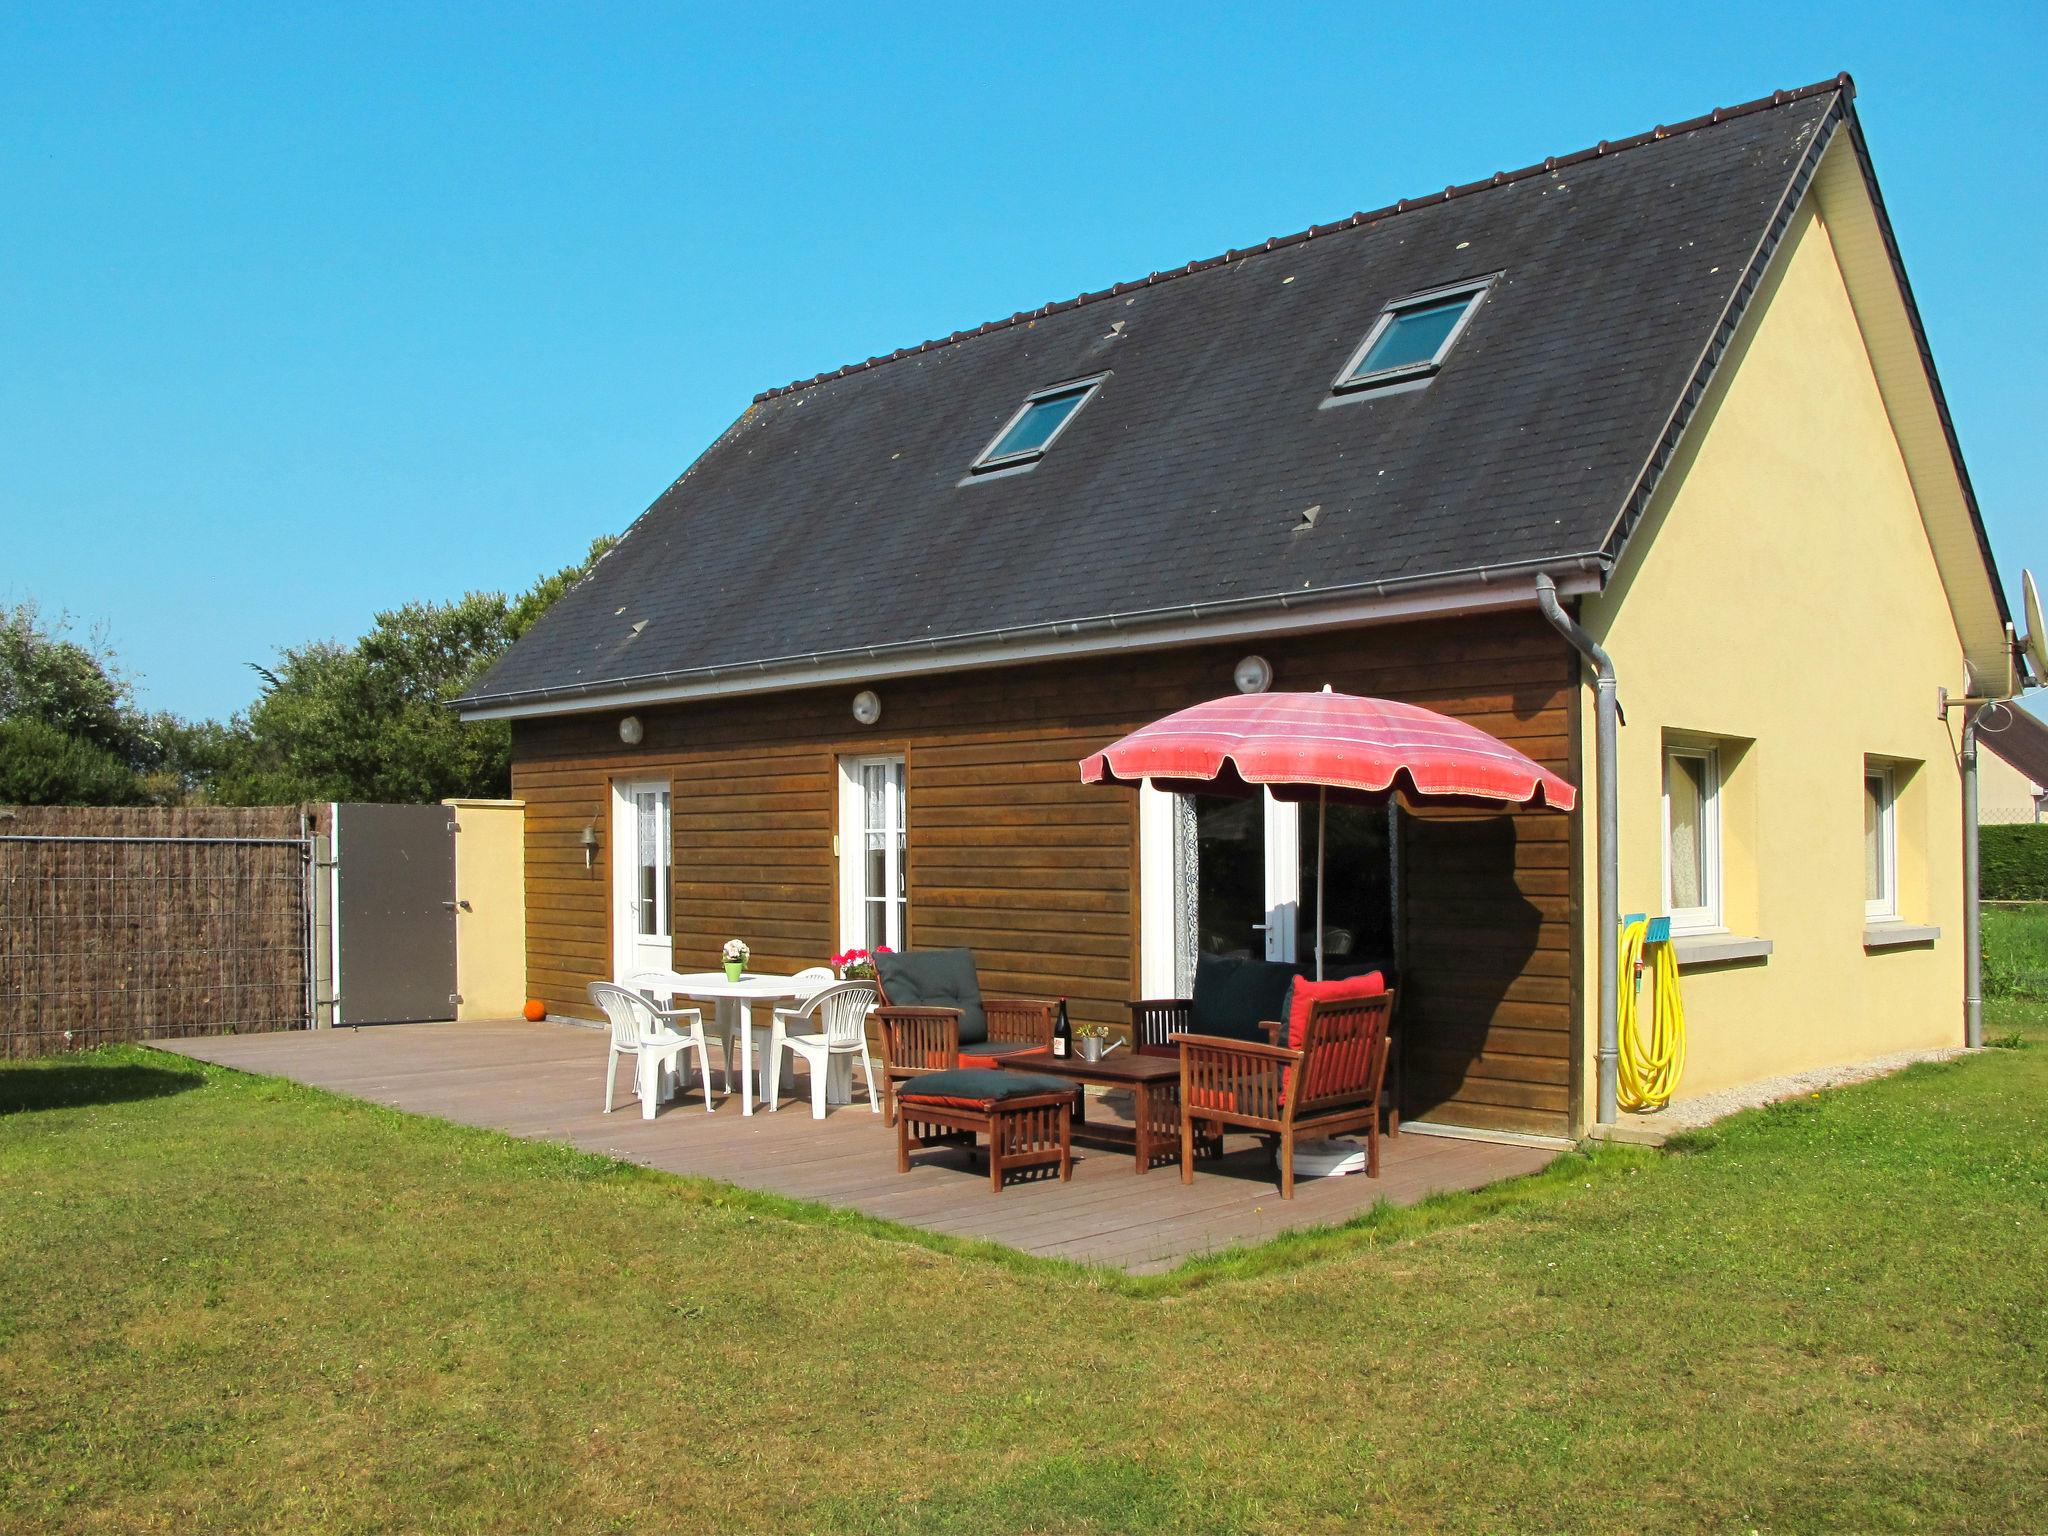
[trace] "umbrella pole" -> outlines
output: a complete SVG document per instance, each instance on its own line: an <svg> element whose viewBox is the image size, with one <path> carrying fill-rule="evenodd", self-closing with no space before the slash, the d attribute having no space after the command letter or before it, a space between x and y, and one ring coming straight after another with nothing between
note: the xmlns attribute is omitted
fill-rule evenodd
<svg viewBox="0 0 2048 1536"><path fill-rule="evenodd" d="M1327 787L1318 786L1318 814L1315 955L1317 982L1323 981L1323 905L1325 873L1326 813Z"/></svg>

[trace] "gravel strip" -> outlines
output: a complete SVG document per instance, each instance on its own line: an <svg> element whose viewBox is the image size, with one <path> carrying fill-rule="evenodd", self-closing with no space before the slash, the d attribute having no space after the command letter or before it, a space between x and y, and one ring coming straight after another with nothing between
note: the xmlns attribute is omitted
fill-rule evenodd
<svg viewBox="0 0 2048 1536"><path fill-rule="evenodd" d="M1947 1061L1969 1053L1965 1046L1895 1053L1860 1062L1777 1076L1677 1100L1667 1110L1651 1115L1626 1115L1623 1122L1669 1135L1702 1127L1731 1114L1789 1098L1885 1076L1916 1063Z"/></svg>

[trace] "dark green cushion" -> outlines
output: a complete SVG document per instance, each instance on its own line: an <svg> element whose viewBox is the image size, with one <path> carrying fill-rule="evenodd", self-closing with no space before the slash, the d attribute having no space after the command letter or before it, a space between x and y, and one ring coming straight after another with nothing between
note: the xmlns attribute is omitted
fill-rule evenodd
<svg viewBox="0 0 2048 1536"><path fill-rule="evenodd" d="M1075 1092L1075 1083L1047 1075L990 1068L960 1068L922 1074L903 1082L897 1090L897 1099L909 1101L935 1100L958 1104L991 1103L1054 1092Z"/></svg>
<svg viewBox="0 0 2048 1536"><path fill-rule="evenodd" d="M1246 1041L1264 1041L1259 1023L1284 1019L1284 1000L1296 973L1296 967L1258 959L1235 959L1204 954L1198 957L1192 999L1192 1031Z"/></svg>
<svg viewBox="0 0 2048 1536"><path fill-rule="evenodd" d="M882 953L872 955L883 994L892 1006L957 1009L961 1015L958 1038L960 1046L983 1043L988 1037L987 1024L971 950L964 948Z"/></svg>

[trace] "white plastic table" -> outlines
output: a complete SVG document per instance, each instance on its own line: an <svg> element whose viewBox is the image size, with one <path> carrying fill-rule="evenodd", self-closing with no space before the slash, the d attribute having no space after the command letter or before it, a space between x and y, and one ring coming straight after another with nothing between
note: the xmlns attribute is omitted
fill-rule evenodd
<svg viewBox="0 0 2048 1536"><path fill-rule="evenodd" d="M774 1005L801 1001L831 982L746 972L736 983L720 972L674 973L666 979L676 996L715 1003L723 1026L729 1013L736 1014L737 1034L740 1043L742 1114L753 1115L756 1081L753 1040L752 1005L760 1001ZM768 1063L769 1070L780 1071L781 1063Z"/></svg>

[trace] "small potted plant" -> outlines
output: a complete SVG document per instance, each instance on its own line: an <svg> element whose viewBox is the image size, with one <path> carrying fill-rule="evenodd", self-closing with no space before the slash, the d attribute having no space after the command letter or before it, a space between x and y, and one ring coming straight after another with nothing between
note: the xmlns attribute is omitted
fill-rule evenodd
<svg viewBox="0 0 2048 1536"><path fill-rule="evenodd" d="M750 948L743 940L735 938L727 941L723 946L722 957L725 973L729 981L738 982L741 978L750 957Z"/></svg>
<svg viewBox="0 0 2048 1536"><path fill-rule="evenodd" d="M875 946L872 950L855 948L830 957L830 964L839 980L873 980L877 978L873 955L891 952L887 946Z"/></svg>
<svg viewBox="0 0 2048 1536"><path fill-rule="evenodd" d="M1111 1030L1108 1025L1098 1023L1078 1026L1073 1032L1077 1053L1082 1060L1090 1062L1099 1061L1116 1047L1111 1042Z"/></svg>

